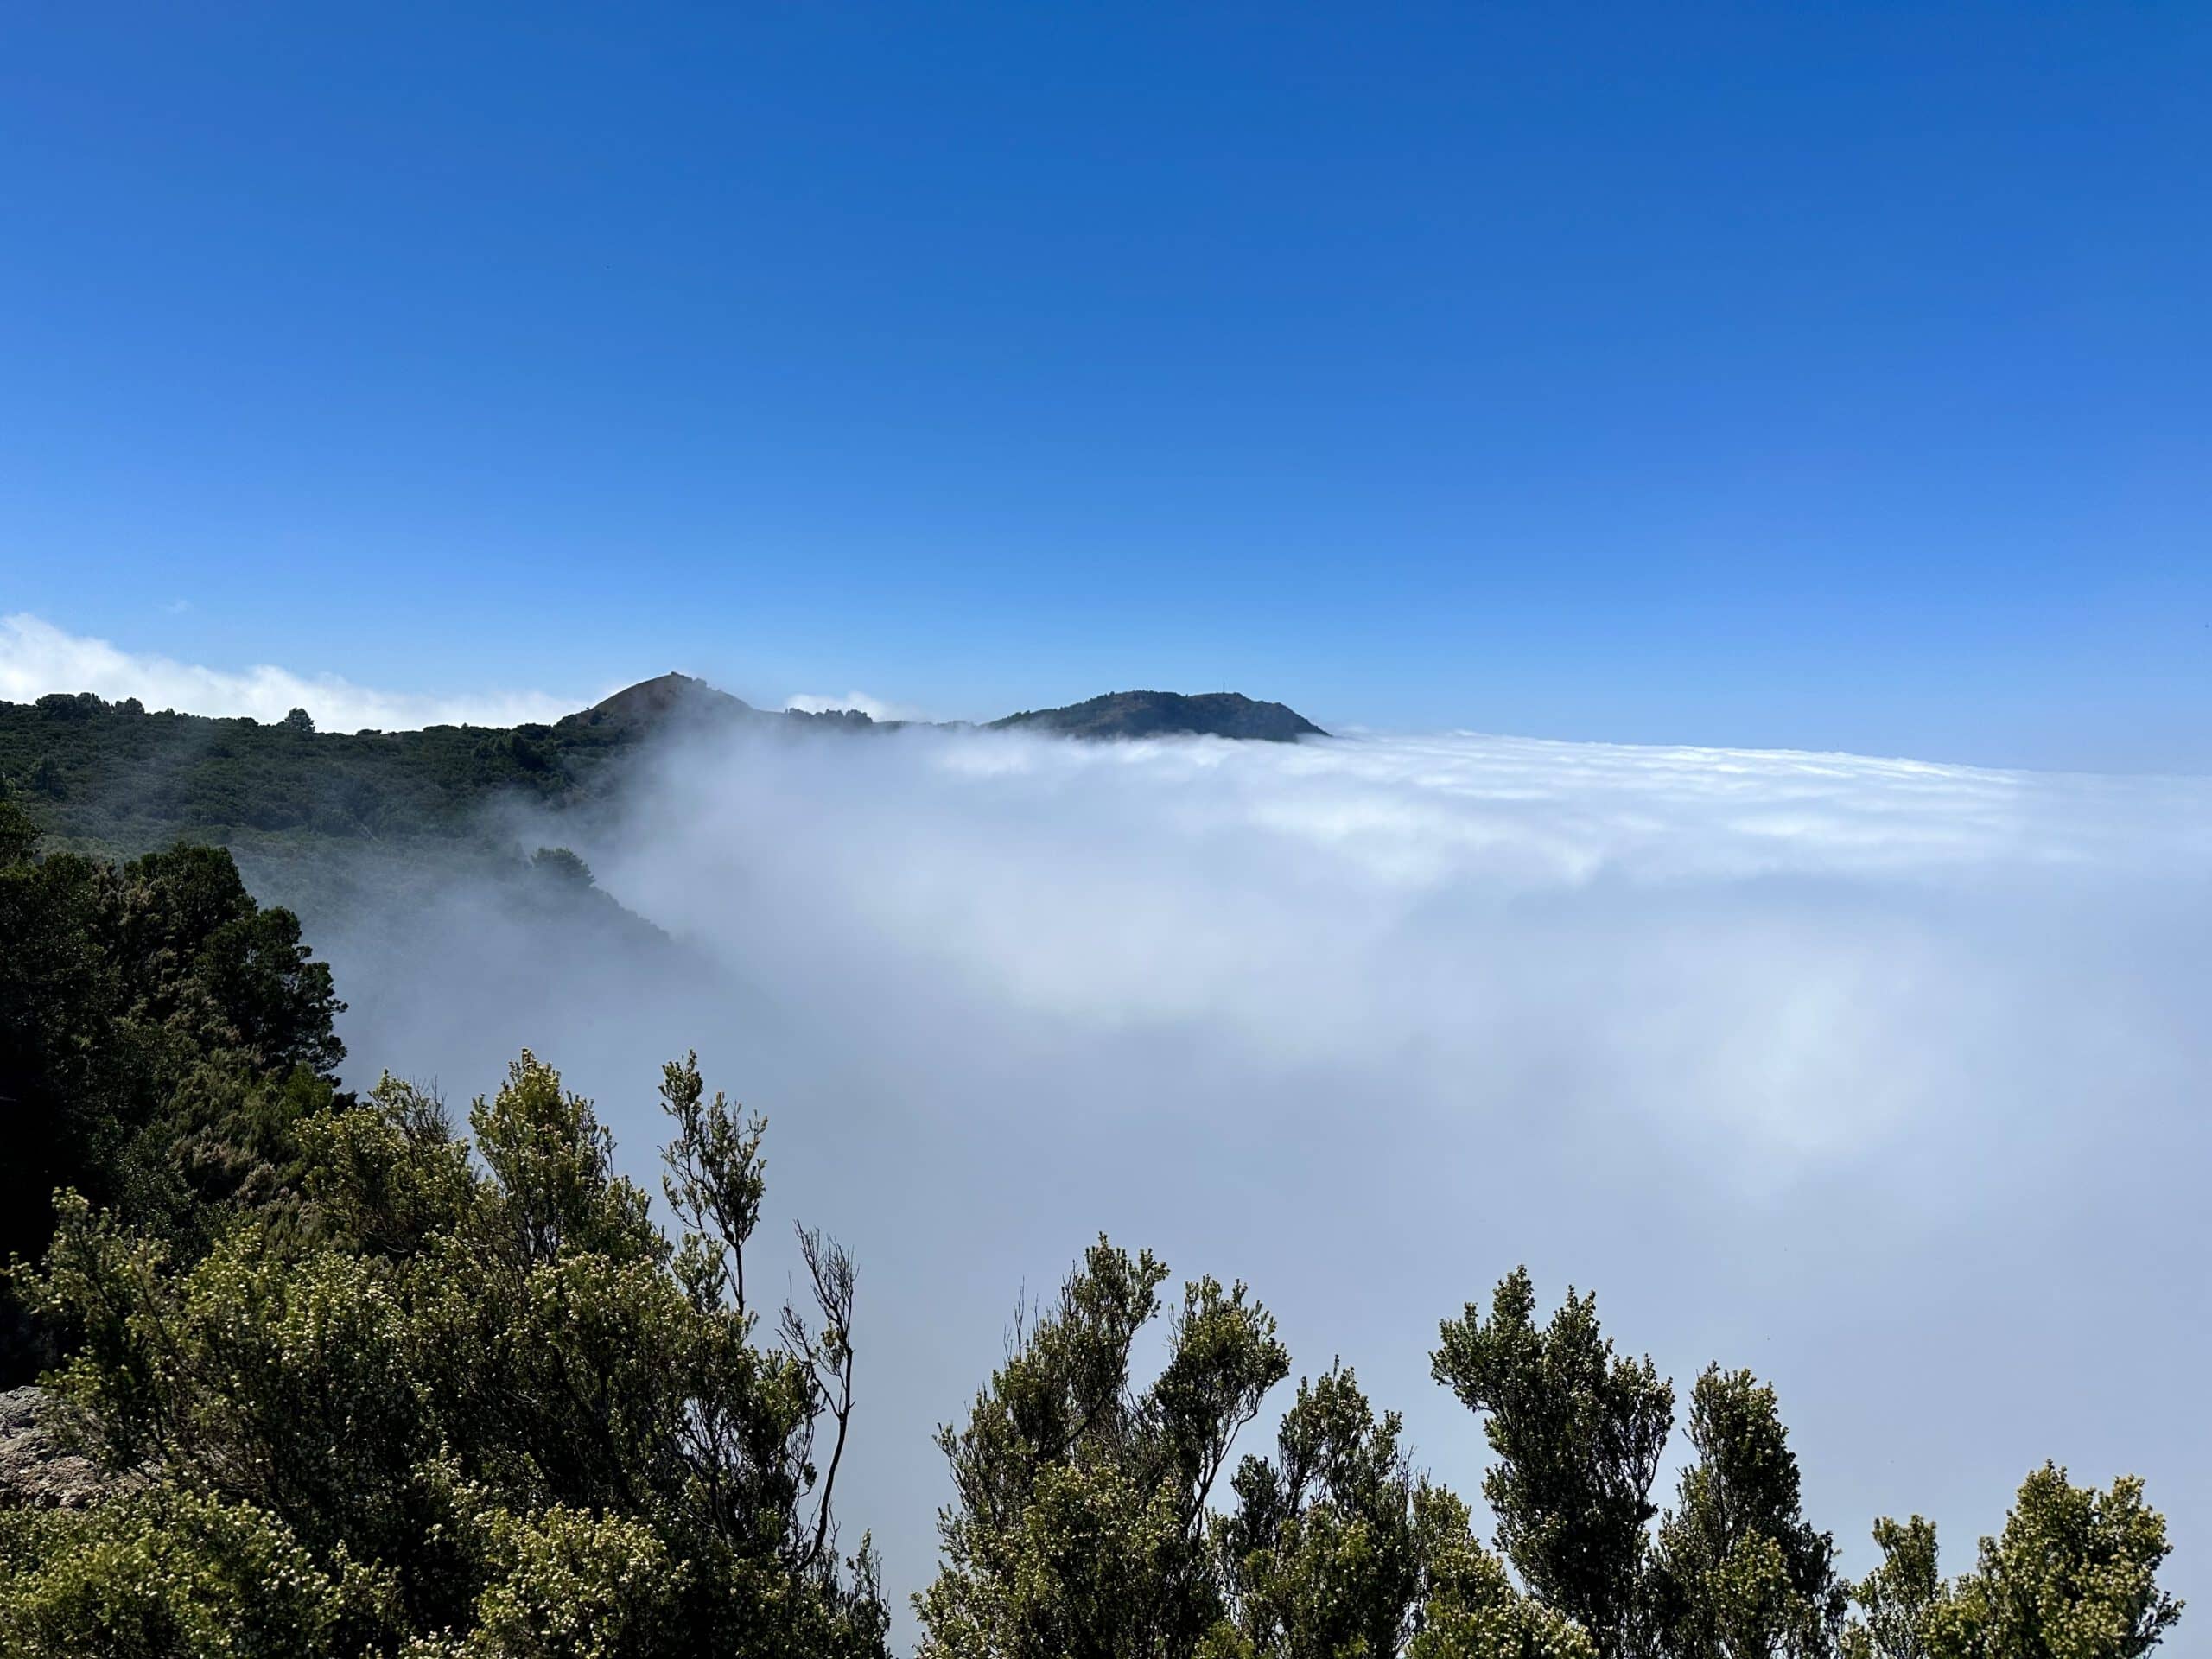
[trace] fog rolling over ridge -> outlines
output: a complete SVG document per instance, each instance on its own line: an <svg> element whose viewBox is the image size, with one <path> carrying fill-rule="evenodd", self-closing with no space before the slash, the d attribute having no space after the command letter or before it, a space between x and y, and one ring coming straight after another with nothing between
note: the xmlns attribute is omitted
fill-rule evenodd
<svg viewBox="0 0 2212 1659"><path fill-rule="evenodd" d="M673 951L525 921L456 891L402 950L333 937L356 1082L389 1065L465 1101L528 1044L597 1100L632 1173L652 1175L658 1062L696 1045L710 1083L770 1117L767 1235L796 1217L829 1229L859 1261L861 1407L841 1510L880 1543L896 1598L927 1579L944 1479L930 1428L960 1414L995 1361L1017 1293L1048 1289L1095 1233L1156 1249L1178 1273L1243 1276L1279 1314L1300 1371L1344 1357L1380 1404L1403 1410L1420 1459L1468 1492L1485 1459L1478 1424L1427 1377L1437 1322L1525 1261L1548 1302L1572 1284L1596 1290L1610 1334L1687 1385L1709 1358L1750 1367L1778 1387L1815 1517L1863 1569L1874 1515L1930 1514L1956 1570L2045 1454L2089 1480L2139 1470L2172 1522L2174 1590L2212 1595L2212 1462L2199 1417L2207 1329L2204 1102L2212 1072L2212 781L2030 775L1838 756L1552 743L1463 735L1251 744L1184 739L1092 745L1001 732L912 731L865 739L703 735L660 753L587 840L568 814L541 832L583 853L606 890L679 941Z"/></svg>

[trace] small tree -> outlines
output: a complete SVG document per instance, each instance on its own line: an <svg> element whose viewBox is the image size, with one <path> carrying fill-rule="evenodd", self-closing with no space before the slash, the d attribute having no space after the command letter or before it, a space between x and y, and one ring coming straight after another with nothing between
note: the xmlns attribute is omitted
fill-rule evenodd
<svg viewBox="0 0 2212 1659"><path fill-rule="evenodd" d="M1219 1659L1388 1659L1402 1653L1433 1659L1590 1659L1589 1640L1570 1620L1536 1605L1514 1588L1501 1563L1472 1536L1467 1507L1451 1492L1414 1475L1400 1443L1401 1421L1395 1413L1376 1418L1351 1371L1339 1367L1301 1387L1279 1431L1275 1459L1247 1457L1235 1478L1237 1508L1216 1522L1215 1537L1231 1621L1210 1646Z"/></svg>
<svg viewBox="0 0 2212 1659"><path fill-rule="evenodd" d="M1847 1595L1834 1574L1833 1538L1811 1528L1801 1513L1799 1471L1770 1387L1758 1383L1747 1370L1725 1371L1716 1365L1707 1368L1693 1389L1688 1435L1700 1457L1681 1476L1677 1503L1661 1522L1654 1555L1650 1595L1660 1646L1670 1659L1820 1659L1834 1651Z"/></svg>
<svg viewBox="0 0 2212 1659"><path fill-rule="evenodd" d="M1459 1319L1444 1322L1432 1370L1470 1408L1484 1414L1485 1435L1498 1460L1485 1476L1483 1491L1497 1522L1497 1545L1538 1599L1575 1620L1590 1634L1601 1659L1637 1652L1648 1523L1656 1512L1648 1497L1672 1423L1673 1389L1649 1362L1618 1357L1599 1328L1592 1297L1569 1294L1545 1328L1535 1325L1532 1281L1523 1268L1498 1284L1488 1319L1471 1303Z"/></svg>
<svg viewBox="0 0 2212 1659"><path fill-rule="evenodd" d="M1963 1575L1927 1619L1931 1659L2135 1659L2156 1648L2179 1618L2183 1605L2157 1585L2157 1571L2170 1551L2164 1518L2144 1503L2142 1481L2123 1477L2107 1491L2072 1486L2063 1469L2049 1463L2026 1478L2000 1537L1982 1539L1976 1571Z"/></svg>
<svg viewBox="0 0 2212 1659"><path fill-rule="evenodd" d="M1930 1645L1933 1614L1948 1592L1939 1570L1936 1532L1934 1524L1916 1515L1903 1524L1886 1518L1876 1521L1872 1533L1883 1558L1881 1563L1852 1589L1852 1598L1862 1613L1844 1633L1842 1649L1847 1659L1935 1659Z"/></svg>
<svg viewBox="0 0 2212 1659"><path fill-rule="evenodd" d="M1241 1651L1286 1659L1353 1653L1393 1656L1410 1636L1423 1585L1421 1536L1414 1511L1415 1482L1400 1443L1401 1419L1394 1412L1377 1420L1351 1371L1338 1366L1315 1381L1303 1381L1278 1430L1276 1458L1246 1457L1233 1480L1237 1505L1217 1527L1216 1544Z"/></svg>
<svg viewBox="0 0 2212 1659"><path fill-rule="evenodd" d="M1130 1346L1160 1311L1159 1288L1168 1271L1147 1252L1134 1259L1102 1238L1067 1280L1052 1312L1032 1324L1019 1312L1008 1358L976 1397L965 1428L939 1430L957 1498L938 1517L944 1558L937 1580L915 1599L929 1659L1150 1659L1192 1654L1224 1613L1205 1536L1206 1502L1237 1434L1288 1367L1272 1317L1235 1287L1206 1277L1189 1283L1169 1328L1169 1359L1152 1386L1139 1392L1130 1382Z"/></svg>
<svg viewBox="0 0 2212 1659"><path fill-rule="evenodd" d="M315 729L315 723L308 710L301 707L296 707L289 709L281 723L286 728L296 733L312 734Z"/></svg>
<svg viewBox="0 0 2212 1659"><path fill-rule="evenodd" d="M1441 1487L1425 1486L1415 1491L1414 1505L1427 1576L1417 1632L1407 1650L1408 1659L1594 1659L1597 1649L1588 1633L1571 1618L1522 1593L1515 1586L1503 1562L1474 1537L1468 1506Z"/></svg>

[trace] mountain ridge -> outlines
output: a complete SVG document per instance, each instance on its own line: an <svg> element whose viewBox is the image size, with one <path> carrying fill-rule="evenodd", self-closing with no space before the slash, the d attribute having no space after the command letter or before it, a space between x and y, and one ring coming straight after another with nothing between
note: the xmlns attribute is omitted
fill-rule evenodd
<svg viewBox="0 0 2212 1659"><path fill-rule="evenodd" d="M90 693L50 694L29 703L0 702L0 789L18 797L56 846L124 857L188 840L229 847L257 876L257 894L301 908L302 887L324 884L334 868L322 851L349 847L399 871L434 846L512 861L531 850L493 833L487 810L502 801L558 810L605 804L618 795L626 765L665 737L735 726L790 736L810 732L886 733L909 726L853 710L764 710L693 677L673 672L638 682L557 721L500 728L442 724L399 731L321 732L308 721L264 721L148 710L134 697L111 702ZM1090 741L1198 734L1236 741L1294 741L1321 731L1287 706L1228 694L1130 691L1007 716L993 728Z"/></svg>
<svg viewBox="0 0 2212 1659"><path fill-rule="evenodd" d="M1282 702L1258 701L1236 692L1188 694L1148 690L1108 692L1072 704L1021 711L985 723L984 729L1036 731L1095 741L1173 735L1211 735L1231 741L1288 741L1329 734ZM639 731L689 724L750 721L889 730L912 726L966 727L969 722L879 721L857 709L766 711L695 677L673 671L626 687L556 723L556 729L575 725Z"/></svg>
<svg viewBox="0 0 2212 1659"><path fill-rule="evenodd" d="M1234 741L1294 742L1306 736L1328 736L1325 731L1283 703L1255 700L1238 693L1185 694L1150 690L1107 693L1074 704L1044 710L1022 711L990 722L989 729L1037 729L1077 738L1138 738L1165 735L1211 735Z"/></svg>

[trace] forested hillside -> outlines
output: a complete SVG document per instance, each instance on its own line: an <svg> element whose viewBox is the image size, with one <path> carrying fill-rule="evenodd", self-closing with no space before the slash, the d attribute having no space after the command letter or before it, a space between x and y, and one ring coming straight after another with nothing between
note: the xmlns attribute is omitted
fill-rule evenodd
<svg viewBox="0 0 2212 1659"><path fill-rule="evenodd" d="M693 679L672 674L632 687L560 721L499 728L444 725L405 731L318 732L305 709L276 724L145 709L135 698L110 702L89 693L49 695L25 705L0 702L0 776L57 843L88 849L139 852L186 836L213 843L251 847L324 838L374 842L407 837L467 838L476 832L482 805L504 793L556 805L584 798L605 785L609 763L669 728L737 721L779 730L869 729L878 724L855 711L767 714ZM1078 735L1138 736L1178 733L1277 741L1320 731L1280 703L1260 703L1233 694L1198 696L1138 692L1116 694L1065 709L1021 713L995 723Z"/></svg>
<svg viewBox="0 0 2212 1659"><path fill-rule="evenodd" d="M320 733L303 715L277 724L145 710L131 699L112 703L84 694L42 697L35 704L0 704L0 772L58 840L138 850L188 834L203 840L316 836L370 840L412 836L464 836L484 798L504 790L554 800L574 792L637 734L634 726L586 721L504 729L444 726L405 732Z"/></svg>
<svg viewBox="0 0 2212 1659"><path fill-rule="evenodd" d="M838 1478L873 1369L895 1361L855 1343L861 1268L823 1233L801 1230L802 1278L789 1302L765 1298L747 1251L768 1211L765 1130L679 1058L658 1079L667 1139L658 1199L620 1175L598 1114L528 1052L462 1115L403 1082L355 1097L335 1085L337 988L288 913L256 904L223 851L188 848L119 863L41 849L29 817L0 804L0 1126L10 1151L9 1380L43 1370L43 1389L10 1396L0 1437L29 1421L94 1470L60 1502L34 1478L0 1478L0 1656L496 1656L887 1654L891 1624L865 1519L838 1513ZM1749 1371L1710 1366L1687 1393L1605 1333L1592 1298L1569 1291L1548 1313L1521 1269L1436 1328L1433 1377L1481 1421L1491 1457L1484 1469L1424 1473L1400 1421L1338 1361L1302 1376L1255 1293L1201 1274L1172 1292L1166 1264L1098 1239L1049 1301L1022 1316L963 1416L938 1435L949 1479L937 1572L914 1605L930 1659L2131 1659L2157 1647L2182 1610L2158 1585L2166 1529L2133 1478L2097 1490L2039 1466L1972 1559L1947 1577L1926 1521L1876 1522L1873 1570L1847 1582L1834 1535L1808 1514L1778 1398ZM1246 1430L1279 1410L1271 1444L1236 1455ZM1670 1491L1656 1491L1669 1450L1683 1454Z"/></svg>

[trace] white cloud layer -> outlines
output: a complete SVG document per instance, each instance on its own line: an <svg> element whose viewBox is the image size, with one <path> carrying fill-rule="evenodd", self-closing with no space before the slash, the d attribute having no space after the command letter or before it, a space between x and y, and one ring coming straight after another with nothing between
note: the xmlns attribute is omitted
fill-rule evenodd
<svg viewBox="0 0 2212 1659"><path fill-rule="evenodd" d="M1347 1357L1442 1477L1471 1495L1484 1459L1478 1428L1427 1376L1436 1321L1526 1261L1546 1294L1592 1287L1620 1343L1654 1354L1683 1389L1707 1359L1751 1365L1781 1388L1815 1514L1861 1566L1876 1513L1935 1515L1959 1567L2031 1465L2052 1455L2094 1479L2139 1468L2175 1522L2177 1588L2212 1589L2194 1561L2212 1546L2212 1456L2201 1433L2199 1380L2212 1357L2202 1185L2212 1066L2212 781L2045 776L1840 756L1535 742L1465 734L1262 746L1196 740L1096 745L969 731L787 742L730 739L672 754L584 850L608 891L698 948L680 971L614 985L584 942L526 940L505 990L480 915L405 951L387 982L340 967L358 1065L435 1073L467 1093L529 1042L600 1098L634 1168L650 1168L657 1061L696 1043L713 1080L772 1116L772 1209L840 1233L861 1262L868 1402L848 1513L885 1544L894 1587L926 1577L942 1480L927 1431L959 1411L995 1358L1015 1292L1050 1283L1100 1228L1187 1271L1245 1276L1278 1312L1302 1370Z"/></svg>
<svg viewBox="0 0 2212 1659"><path fill-rule="evenodd" d="M865 1399L846 1513L884 1544L894 1590L926 1580L943 1480L928 1431L960 1411L995 1357L1015 1293L1050 1283L1096 1230L1158 1249L1179 1270L1244 1276L1278 1312L1302 1370L1346 1357L1441 1476L1471 1496L1485 1458L1478 1427L1427 1380L1435 1322L1525 1261L1544 1292L1595 1287L1612 1333L1687 1383L1708 1358L1750 1365L1779 1386L1806 1469L1808 1506L1860 1567L1875 1514L1932 1514L1958 1567L2030 1465L2051 1455L2087 1479L2140 1470L2174 1524L2176 1590L2212 1595L2212 1446L2202 1433L2199 1381L2212 1361L2212 1234L2201 1190L2212 1155L2212 779L2050 776L1835 755L1569 744L1460 734L1263 745L1187 740L1099 745L969 730L703 740L644 772L617 817L528 823L524 842L576 844L609 891L687 947L656 956L612 935L524 931L491 895L455 890L427 918L309 918L339 972L356 1077L388 1066L469 1095L528 1044L600 1098L632 1169L651 1173L658 1062L696 1045L714 1081L772 1116L772 1211L829 1226L861 1262ZM0 618L0 699L74 690L267 721L304 705L327 730L551 719L570 705L538 695L430 698L263 666L231 673L129 652L22 614ZM909 713L856 692L791 703Z"/></svg>
<svg viewBox="0 0 2212 1659"><path fill-rule="evenodd" d="M69 633L32 614L0 616L0 701L28 702L51 692L91 691L111 700L136 696L149 709L220 716L248 716L264 721L280 721L292 707L305 707L323 730L348 731L368 728L396 731L444 723L499 726L556 720L582 704L533 692L500 692L452 697L391 692L359 686L332 674L304 677L267 664L232 671L181 663L162 656L128 652L105 640Z"/></svg>

